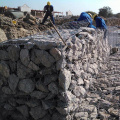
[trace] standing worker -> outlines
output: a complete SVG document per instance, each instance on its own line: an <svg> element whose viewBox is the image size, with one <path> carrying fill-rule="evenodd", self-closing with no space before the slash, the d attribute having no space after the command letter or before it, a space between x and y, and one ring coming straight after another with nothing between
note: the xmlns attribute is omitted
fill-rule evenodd
<svg viewBox="0 0 120 120"><path fill-rule="evenodd" d="M90 13L82 12L80 15L80 16L77 21L83 21L88 22L88 26L86 26L92 28L96 29L97 28L93 25L92 24L92 15Z"/></svg>
<svg viewBox="0 0 120 120"><path fill-rule="evenodd" d="M52 13L53 11L53 7L50 2L47 2L47 4L44 8L44 12L46 13L43 20L41 24L44 24L46 20L48 17L49 15L52 21L54 25L55 23L54 18Z"/></svg>
<svg viewBox="0 0 120 120"><path fill-rule="evenodd" d="M104 18L103 20L100 16L99 18L97 14L96 14L94 15L93 16L93 20L97 21L96 22L96 28L98 28L104 31L104 40L106 38L107 26L104 20Z"/></svg>

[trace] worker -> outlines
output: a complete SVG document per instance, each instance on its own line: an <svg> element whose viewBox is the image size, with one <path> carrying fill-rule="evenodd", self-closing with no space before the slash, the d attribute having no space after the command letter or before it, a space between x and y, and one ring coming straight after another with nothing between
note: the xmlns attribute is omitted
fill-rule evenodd
<svg viewBox="0 0 120 120"><path fill-rule="evenodd" d="M90 13L82 12L80 15L80 16L77 21L83 21L88 22L88 26L86 26L92 28L96 29L97 28L93 25L92 24L92 15Z"/></svg>
<svg viewBox="0 0 120 120"><path fill-rule="evenodd" d="M94 15L93 16L93 20L95 20L96 24L96 28L98 28L104 31L104 38L106 38L107 26L104 20L105 19L103 19L96 14Z"/></svg>
<svg viewBox="0 0 120 120"><path fill-rule="evenodd" d="M46 13L41 24L44 24L46 20L48 17L49 15L52 21L54 25L55 23L54 18L52 13L53 11L53 7L50 2L47 2L47 4L44 8L44 13Z"/></svg>

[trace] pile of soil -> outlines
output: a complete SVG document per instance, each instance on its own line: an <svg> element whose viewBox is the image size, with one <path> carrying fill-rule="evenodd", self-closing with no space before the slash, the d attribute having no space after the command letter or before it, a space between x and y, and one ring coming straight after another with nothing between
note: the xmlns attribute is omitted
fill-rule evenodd
<svg viewBox="0 0 120 120"><path fill-rule="evenodd" d="M48 29L52 27L52 26L49 22L48 20L47 22L46 20L45 25L41 25L40 22L37 22L37 18L33 17L35 16L30 15L26 15L24 18L18 19L17 20L16 24L13 23L12 20L13 22L12 18L7 17L3 15L0 15L0 23L1 29L5 32L7 39L15 39L24 37L35 34L39 32L40 34L40 32ZM55 22L56 26L59 25L60 25L66 22L73 21L73 18L69 19L56 19Z"/></svg>

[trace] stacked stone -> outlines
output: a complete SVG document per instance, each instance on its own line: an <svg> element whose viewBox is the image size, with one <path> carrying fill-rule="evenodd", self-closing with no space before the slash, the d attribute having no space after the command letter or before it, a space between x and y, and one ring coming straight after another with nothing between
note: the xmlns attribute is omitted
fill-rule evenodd
<svg viewBox="0 0 120 120"><path fill-rule="evenodd" d="M67 94L66 103L70 103L66 106L61 107L58 109L57 107L58 112L64 115L67 115L66 119L71 120L76 120L83 119L87 120L88 118L91 119L95 119L97 116L97 109L96 107L92 105L88 108L82 107L84 108L79 109L81 105L84 100L83 98L87 95L87 91L88 91L90 86L95 79L97 74L103 69L107 69L106 68L105 62L109 55L109 47L107 43L103 38L103 32L99 30L97 32L93 29L89 28L82 28L81 26L81 32L77 31L80 32L74 36L73 36L66 41L69 48L70 49L66 48L62 53L63 57L63 62L61 66L61 71L59 76L63 76L64 73L64 76L65 74L66 80L59 78L59 84L64 90L64 94ZM63 30L63 33L65 33L69 35L68 30ZM71 30L69 30L72 34L73 34ZM69 77L70 75L71 79L70 81Z"/></svg>
<svg viewBox="0 0 120 120"><path fill-rule="evenodd" d="M62 29L60 28L65 29L79 29L81 27L86 27L90 24L88 22L84 21L73 21L71 22L67 22L59 26L59 29Z"/></svg>
<svg viewBox="0 0 120 120"><path fill-rule="evenodd" d="M110 18L106 20L108 26L120 26L120 19L118 18Z"/></svg>
<svg viewBox="0 0 120 120"><path fill-rule="evenodd" d="M86 95L90 85L95 78L101 68L104 68L104 61L103 57L107 58L109 52L109 48L106 43L103 39L103 34L99 31L96 36L95 30L91 28L81 28L80 32L77 35L73 35L74 32L73 30L63 30L60 32L62 36L68 38L71 34L73 36L66 40L67 46L63 47L63 45L58 45L56 41L57 37L53 38L49 34L46 40L44 36L38 36L32 38L27 41L26 40L20 41L10 41L5 43L0 46L0 111L1 111L0 115L1 119L6 120L4 119L27 120L73 120L82 118L83 111L78 109L80 106L83 99Z"/></svg>

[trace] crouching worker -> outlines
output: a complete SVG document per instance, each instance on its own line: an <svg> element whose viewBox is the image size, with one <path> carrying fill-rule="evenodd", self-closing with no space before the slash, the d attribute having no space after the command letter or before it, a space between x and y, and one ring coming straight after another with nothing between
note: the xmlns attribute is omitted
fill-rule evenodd
<svg viewBox="0 0 120 120"><path fill-rule="evenodd" d="M99 18L97 14L96 14L94 15L93 16L93 20L95 20L96 24L96 28L98 28L104 31L104 40L106 38L107 28L107 26L104 20L104 18L103 20L100 16Z"/></svg>
<svg viewBox="0 0 120 120"><path fill-rule="evenodd" d="M53 10L53 6L49 3L51 2L47 2L47 4L44 8L45 15L41 24L44 24L48 17L49 15L51 19L51 20L53 23L54 25L55 23L54 18L52 13L54 9Z"/></svg>
<svg viewBox="0 0 120 120"><path fill-rule="evenodd" d="M91 23L93 22L92 19L92 15L90 13L82 12L80 15L80 16L77 21L83 21L88 22L88 26L86 26L92 28L96 29L96 27Z"/></svg>

